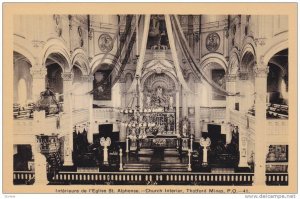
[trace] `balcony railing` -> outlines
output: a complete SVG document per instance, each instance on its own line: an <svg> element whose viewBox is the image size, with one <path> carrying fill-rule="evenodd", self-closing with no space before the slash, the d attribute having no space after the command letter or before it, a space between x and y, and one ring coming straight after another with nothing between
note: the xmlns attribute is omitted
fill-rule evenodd
<svg viewBox="0 0 300 199"><path fill-rule="evenodd" d="M15 185L18 184L25 184L30 185L34 183L34 171L14 171L13 176L13 181Z"/></svg>
<svg viewBox="0 0 300 199"><path fill-rule="evenodd" d="M288 120L284 119L266 119L267 124L267 128L266 132L267 136L273 136L271 137L278 136L287 136L288 134ZM234 111L230 111L230 121L236 125L241 126L242 126L245 128L249 129L253 132L255 132L255 116L254 116L247 114L243 114L238 111L232 110Z"/></svg>
<svg viewBox="0 0 300 199"><path fill-rule="evenodd" d="M206 120L205 119L210 121L213 120L224 120L225 118L226 112L226 108L224 107L200 107L200 115L201 119L202 119Z"/></svg>

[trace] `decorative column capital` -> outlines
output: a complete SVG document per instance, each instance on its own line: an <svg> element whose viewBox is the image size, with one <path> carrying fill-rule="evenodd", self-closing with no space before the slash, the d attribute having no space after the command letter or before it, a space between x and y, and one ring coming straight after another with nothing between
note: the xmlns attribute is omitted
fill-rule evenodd
<svg viewBox="0 0 300 199"><path fill-rule="evenodd" d="M65 81L72 81L74 76L73 73L69 72L64 72L66 73L62 73L61 76L64 82Z"/></svg>
<svg viewBox="0 0 300 199"><path fill-rule="evenodd" d="M86 82L90 82L94 80L94 76L90 75L82 75L81 77L81 81Z"/></svg>
<svg viewBox="0 0 300 199"><path fill-rule="evenodd" d="M31 69L30 67L30 72L34 80L35 79L44 79L46 74L47 74L47 70L46 68L32 67Z"/></svg>
<svg viewBox="0 0 300 199"><path fill-rule="evenodd" d="M233 74L227 74L226 77L226 81L229 82L235 82L236 80L237 75Z"/></svg>
<svg viewBox="0 0 300 199"><path fill-rule="evenodd" d="M269 66L255 66L254 68L255 76L257 77L266 78L268 74L269 70Z"/></svg>
<svg viewBox="0 0 300 199"><path fill-rule="evenodd" d="M249 77L247 72L239 72L239 74L238 75L240 80L248 80Z"/></svg>

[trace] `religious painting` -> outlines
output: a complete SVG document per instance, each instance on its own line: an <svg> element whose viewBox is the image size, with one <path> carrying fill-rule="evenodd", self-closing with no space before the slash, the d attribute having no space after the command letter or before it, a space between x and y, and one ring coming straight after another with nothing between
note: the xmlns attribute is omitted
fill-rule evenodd
<svg viewBox="0 0 300 199"><path fill-rule="evenodd" d="M188 107L188 116L190 117L194 117L195 115L195 107Z"/></svg>
<svg viewBox="0 0 300 199"><path fill-rule="evenodd" d="M113 48L113 41L112 37L108 34L103 34L101 35L100 36L98 42L99 47L101 51L106 53L111 51Z"/></svg>
<svg viewBox="0 0 300 199"><path fill-rule="evenodd" d="M211 33L207 36L206 41L206 47L208 51L213 52L217 50L219 48L220 44L220 37L216 32L212 32L214 33Z"/></svg>
<svg viewBox="0 0 300 199"><path fill-rule="evenodd" d="M97 70L99 71L95 72L94 77L93 87L94 91L93 96L94 96L94 100L111 100L111 78L110 76L111 70Z"/></svg>
<svg viewBox="0 0 300 199"><path fill-rule="evenodd" d="M219 86L223 89L225 90L226 83L225 78L225 71L222 69L212 69L211 73L212 75L212 80ZM213 88L212 99L215 100L226 100L226 96L218 94L218 90Z"/></svg>

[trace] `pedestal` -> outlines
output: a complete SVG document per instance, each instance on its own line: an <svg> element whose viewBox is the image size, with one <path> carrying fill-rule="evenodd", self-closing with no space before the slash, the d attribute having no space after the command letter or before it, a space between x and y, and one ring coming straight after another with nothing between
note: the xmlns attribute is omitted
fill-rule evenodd
<svg viewBox="0 0 300 199"><path fill-rule="evenodd" d="M121 147L119 151L120 155L120 163L119 170L122 171L123 171L123 162L122 161L123 151Z"/></svg>
<svg viewBox="0 0 300 199"><path fill-rule="evenodd" d="M108 149L107 147L111 145L111 139L108 137L105 139L103 136L100 140L100 145L104 147L103 152L103 163L104 165L108 165Z"/></svg>
<svg viewBox="0 0 300 199"><path fill-rule="evenodd" d="M127 136L126 141L126 153L129 153L129 138Z"/></svg>
<svg viewBox="0 0 300 199"><path fill-rule="evenodd" d="M103 163L104 165L108 165L108 151L107 146L104 146L103 157Z"/></svg>
<svg viewBox="0 0 300 199"><path fill-rule="evenodd" d="M208 165L207 160L207 149L205 146L203 149L203 157L202 166L207 166Z"/></svg>
<svg viewBox="0 0 300 199"><path fill-rule="evenodd" d="M200 144L203 148L203 157L202 166L206 166L208 165L207 158L207 150L208 152L207 147L209 147L211 145L211 141L210 138L208 138L204 139L203 136L200 140Z"/></svg>
<svg viewBox="0 0 300 199"><path fill-rule="evenodd" d="M188 162L189 160L188 165L188 171L192 171L191 164L191 154L192 156L191 151L190 149L188 152Z"/></svg>

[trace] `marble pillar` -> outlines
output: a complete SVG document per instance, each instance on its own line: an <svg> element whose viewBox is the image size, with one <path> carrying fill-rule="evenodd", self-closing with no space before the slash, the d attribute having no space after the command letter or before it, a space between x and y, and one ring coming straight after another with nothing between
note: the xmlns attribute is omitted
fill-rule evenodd
<svg viewBox="0 0 300 199"><path fill-rule="evenodd" d="M63 108L65 115L65 117L63 127L64 127L63 131L65 134L65 138L64 147L65 151L64 156L64 166L72 166L73 164L72 154L73 152L73 116L72 111L73 113L72 98L72 91L73 73L62 73L63 85L63 89L64 101Z"/></svg>
<svg viewBox="0 0 300 199"><path fill-rule="evenodd" d="M43 67L32 67L30 70L30 72L32 76L32 97L34 102L35 102L40 99L40 93L44 91L45 91L46 87L45 82L45 77L47 73L47 69Z"/></svg>
<svg viewBox="0 0 300 199"><path fill-rule="evenodd" d="M186 93L183 89L182 91L182 116L183 118L187 116L188 116L188 93Z"/></svg>
<svg viewBox="0 0 300 199"><path fill-rule="evenodd" d="M266 118L266 105L267 83L267 75L269 71L268 66L262 65L256 65L255 68L255 105L255 158L254 181L254 185L265 185L265 181L266 179L265 175L266 165L266 136L267 123Z"/></svg>
<svg viewBox="0 0 300 199"><path fill-rule="evenodd" d="M179 90L176 90L176 134L179 135L179 120L180 122L179 114L180 102L179 104L180 100L180 94Z"/></svg>
<svg viewBox="0 0 300 199"><path fill-rule="evenodd" d="M87 138L89 143L92 143L93 141L94 125L94 121L93 104L93 96L92 94L88 94L85 96L87 99L88 106L89 112L89 131L87 133ZM87 91L91 91L93 88L93 81L94 77L90 75L85 75L83 76L82 77L82 81L86 83L87 85Z"/></svg>
<svg viewBox="0 0 300 199"><path fill-rule="evenodd" d="M200 82L197 82L195 88L195 92L196 92L194 97L195 111L195 139L200 139L201 137L201 128L200 113L201 99L202 87Z"/></svg>
<svg viewBox="0 0 300 199"><path fill-rule="evenodd" d="M240 109L239 111L246 113L248 110L247 98L248 90L246 89L245 88L248 83L248 73L244 72L240 72L239 75L239 82L240 90L239 88L240 93L239 100L240 98L239 103L239 109Z"/></svg>
<svg viewBox="0 0 300 199"><path fill-rule="evenodd" d="M239 165L237 166L242 167L249 167L247 161L247 142L248 142L247 138L248 136L247 129L241 128L239 130L239 153L240 151L239 156Z"/></svg>
<svg viewBox="0 0 300 199"><path fill-rule="evenodd" d="M236 75L232 75L228 74L227 76L226 74L226 90L230 93L234 94L236 91L236 87L235 89L236 83ZM235 108L235 96L227 96L226 99L226 122L230 122L230 111L234 110Z"/></svg>

